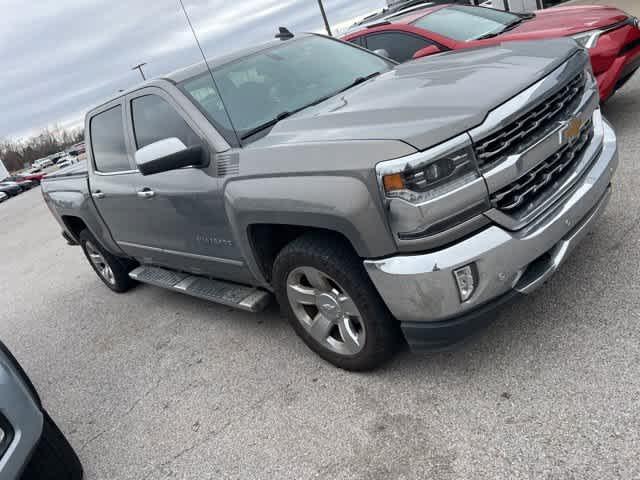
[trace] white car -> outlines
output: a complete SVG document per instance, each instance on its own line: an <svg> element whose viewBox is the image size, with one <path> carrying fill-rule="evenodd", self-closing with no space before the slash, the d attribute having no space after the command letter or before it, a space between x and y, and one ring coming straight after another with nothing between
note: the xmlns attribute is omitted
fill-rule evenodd
<svg viewBox="0 0 640 480"><path fill-rule="evenodd" d="M70 158L68 158L61 161L57 164L60 169L70 166L74 163Z"/></svg>
<svg viewBox="0 0 640 480"><path fill-rule="evenodd" d="M7 194L3 192L0 192L0 203L8 199L9 198Z"/></svg>

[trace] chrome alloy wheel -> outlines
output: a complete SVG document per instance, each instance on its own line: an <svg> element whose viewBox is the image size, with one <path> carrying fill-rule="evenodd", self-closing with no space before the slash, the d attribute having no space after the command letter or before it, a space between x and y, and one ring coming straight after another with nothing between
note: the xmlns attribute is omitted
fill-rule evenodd
<svg viewBox="0 0 640 480"><path fill-rule="evenodd" d="M91 262L95 267L101 277L107 282L112 285L116 284L115 277L111 268L107 263L101 253L97 249L90 241L85 241L85 248L88 256Z"/></svg>
<svg viewBox="0 0 640 480"><path fill-rule="evenodd" d="M287 278L287 296L291 307L297 319L307 332L318 342L333 352L344 355L354 355L360 352L364 347L366 338L366 331L361 315L352 299L338 283L326 274L313 267L298 267L290 272Z"/></svg>

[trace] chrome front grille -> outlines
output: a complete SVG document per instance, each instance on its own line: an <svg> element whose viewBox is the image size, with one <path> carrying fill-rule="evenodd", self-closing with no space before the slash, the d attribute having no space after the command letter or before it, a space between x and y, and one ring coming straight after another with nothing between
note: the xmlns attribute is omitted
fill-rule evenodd
<svg viewBox="0 0 640 480"><path fill-rule="evenodd" d="M475 146L476 156L480 167L485 168L492 165L510 155L519 153L523 151L553 128L556 121L569 118L575 108L574 104L579 101L585 88L585 75L582 71L554 94L505 127L477 142Z"/></svg>
<svg viewBox="0 0 640 480"><path fill-rule="evenodd" d="M545 193L554 191L562 182L566 175L570 173L593 137L594 129L592 120L588 120L582 127L579 134L570 142L565 145L553 155L515 181L491 195L491 202L494 207L510 215L516 216L521 213L535 208L546 197Z"/></svg>

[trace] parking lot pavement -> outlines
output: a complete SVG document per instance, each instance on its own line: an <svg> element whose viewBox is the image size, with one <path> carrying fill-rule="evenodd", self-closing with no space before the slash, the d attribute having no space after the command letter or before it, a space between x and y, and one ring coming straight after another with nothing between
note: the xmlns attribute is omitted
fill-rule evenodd
<svg viewBox="0 0 640 480"><path fill-rule="evenodd" d="M99 281L76 247L66 246L37 189L0 204L0 306L0 336L24 364L49 409L78 450L89 479L306 479L595 478L639 478L640 420L637 409L640 390L640 197L638 193L640 138L640 79L639 75L611 100L604 111L619 132L621 161L611 205L592 233L544 289L501 310L495 323L474 340L452 352L417 355L403 353L386 368L368 375L343 372L324 363L300 342L274 309L263 315L244 313L145 285L123 295L112 294Z"/></svg>

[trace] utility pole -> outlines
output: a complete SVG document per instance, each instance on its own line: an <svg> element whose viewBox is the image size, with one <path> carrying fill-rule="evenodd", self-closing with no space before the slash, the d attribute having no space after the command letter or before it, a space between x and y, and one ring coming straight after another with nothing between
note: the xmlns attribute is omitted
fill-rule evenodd
<svg viewBox="0 0 640 480"><path fill-rule="evenodd" d="M136 70L137 69L140 73L142 77L143 81L146 80L145 74L144 73L142 67L146 65L146 63L141 63L137 65L133 67L132 66L132 70Z"/></svg>
<svg viewBox="0 0 640 480"><path fill-rule="evenodd" d="M324 21L325 27L329 36L333 36L332 35L330 27L324 7L323 2L322 0L318 0L318 4Z"/></svg>

